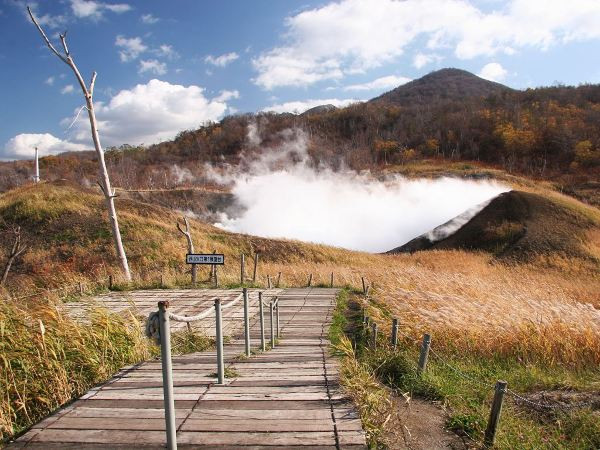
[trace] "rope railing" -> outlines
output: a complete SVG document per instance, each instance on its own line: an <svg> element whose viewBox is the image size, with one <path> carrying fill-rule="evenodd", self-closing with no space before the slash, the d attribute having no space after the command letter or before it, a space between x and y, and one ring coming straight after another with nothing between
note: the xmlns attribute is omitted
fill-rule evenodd
<svg viewBox="0 0 600 450"><path fill-rule="evenodd" d="M421 344L417 339L401 330L398 319L393 318L389 346L394 352L397 348L398 336L400 335L414 344L420 345L420 353L417 368L418 373L425 372L428 358L430 354L438 361L451 370L458 376L484 389L494 391L494 396L486 430L484 438L484 446L489 447L493 446L496 432L499 422L504 394L508 394L518 403L523 403L537 409L562 410L571 410L589 407L600 403L600 399L575 403L567 404L557 402L553 403L545 403L534 401L508 388L506 381L499 380L493 385L466 373L451 363L431 347L431 334L425 333ZM363 308L362 324L367 333L371 333L367 340L371 348L375 350L377 346L378 326L376 322L366 314ZM368 298L369 290L363 279L362 287L364 296Z"/></svg>

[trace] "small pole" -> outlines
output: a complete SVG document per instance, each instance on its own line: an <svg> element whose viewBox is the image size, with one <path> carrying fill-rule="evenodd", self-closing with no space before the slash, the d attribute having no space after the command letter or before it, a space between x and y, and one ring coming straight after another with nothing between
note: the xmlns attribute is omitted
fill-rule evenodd
<svg viewBox="0 0 600 450"><path fill-rule="evenodd" d="M281 276L281 272L279 272L278 275L276 286L278 289L280 286Z"/></svg>
<svg viewBox="0 0 600 450"><path fill-rule="evenodd" d="M334 284L334 272L331 273L330 282L330 287L333 288Z"/></svg>
<svg viewBox="0 0 600 450"><path fill-rule="evenodd" d="M308 283L308 287L311 287L312 283L312 272L309 276Z"/></svg>
<svg viewBox="0 0 600 450"><path fill-rule="evenodd" d="M218 266L214 265L214 273L213 271L214 279L214 287L218 287L219 286L218 275L217 267Z"/></svg>
<svg viewBox="0 0 600 450"><path fill-rule="evenodd" d="M214 303L215 309L215 324L216 328L215 332L217 356L217 379L218 384L224 384L224 369L223 346L223 337L222 322L221 303L219 298L216 298Z"/></svg>
<svg viewBox="0 0 600 450"><path fill-rule="evenodd" d="M429 350L431 343L431 337L429 334L425 334L423 337L418 366L418 370L420 374L425 371L428 359Z"/></svg>
<svg viewBox="0 0 600 450"><path fill-rule="evenodd" d="M280 330L279 311L279 302L277 299L276 304L276 336L278 340L280 336Z"/></svg>
<svg viewBox="0 0 600 450"><path fill-rule="evenodd" d="M366 282L364 277L361 277L362 282L363 294L366 295L367 293Z"/></svg>
<svg viewBox="0 0 600 450"><path fill-rule="evenodd" d="M267 288L270 289L272 288L270 275L267 275Z"/></svg>
<svg viewBox="0 0 600 450"><path fill-rule="evenodd" d="M163 288L164 286L164 278L162 272L160 275L160 287Z"/></svg>
<svg viewBox="0 0 600 450"><path fill-rule="evenodd" d="M397 348L398 332L398 319L394 318L392 322L391 344L391 345L394 350Z"/></svg>
<svg viewBox="0 0 600 450"><path fill-rule="evenodd" d="M241 257L240 276L240 283L243 285L245 281L245 256L242 252Z"/></svg>
<svg viewBox="0 0 600 450"><path fill-rule="evenodd" d="M177 448L175 419L175 408L173 392L172 365L171 356L170 333L170 323L168 311L169 303L164 301L158 302L159 312L159 320L161 352L161 360L163 383L164 404L165 414L165 419L167 438L167 449L174 450Z"/></svg>
<svg viewBox="0 0 600 450"><path fill-rule="evenodd" d="M244 303L243 307L244 311L244 323L245 345L245 352L246 356L250 357L250 337L249 316L248 293L247 288L243 288L243 299Z"/></svg>
<svg viewBox="0 0 600 450"><path fill-rule="evenodd" d="M259 307L260 321L261 343L261 349L263 352L266 351L265 335L264 331L264 307L262 297L262 292L259 292Z"/></svg>
<svg viewBox="0 0 600 450"><path fill-rule="evenodd" d="M216 267L218 267L214 264L212 265L211 266L210 278L209 281L210 281L214 279L216 272ZM216 250L213 250L213 254L216 254Z"/></svg>
<svg viewBox="0 0 600 450"><path fill-rule="evenodd" d="M257 270L259 257L259 253L257 251L254 256L254 262L253 275L253 279L252 280L254 284L256 282Z"/></svg>
<svg viewBox="0 0 600 450"><path fill-rule="evenodd" d="M372 337L371 346L374 351L375 350L377 345L377 335L378 329L377 324L374 320L371 325L372 330L372 334L371 339Z"/></svg>
<svg viewBox="0 0 600 450"><path fill-rule="evenodd" d="M39 164L39 156L38 147L35 147L35 170L34 181L35 183L39 183L40 179Z"/></svg>
<svg viewBox="0 0 600 450"><path fill-rule="evenodd" d="M365 316L364 322L365 326L369 327L367 326L369 326L370 318L369 316Z"/></svg>
<svg viewBox="0 0 600 450"><path fill-rule="evenodd" d="M274 323L274 306L272 300L270 303L270 338L271 348L275 348L275 344Z"/></svg>
<svg viewBox="0 0 600 450"><path fill-rule="evenodd" d="M113 288L113 275L109 275L109 279L108 286L109 290L112 290Z"/></svg>
<svg viewBox="0 0 600 450"><path fill-rule="evenodd" d="M82 284L81 280L78 284L79 290L79 294L82 295L84 294L83 282Z"/></svg>
<svg viewBox="0 0 600 450"><path fill-rule="evenodd" d="M495 386L495 391L487 427L485 432L484 445L487 448L492 447L494 444L496 431L499 423L504 395L506 391L507 383L506 381L498 380Z"/></svg>

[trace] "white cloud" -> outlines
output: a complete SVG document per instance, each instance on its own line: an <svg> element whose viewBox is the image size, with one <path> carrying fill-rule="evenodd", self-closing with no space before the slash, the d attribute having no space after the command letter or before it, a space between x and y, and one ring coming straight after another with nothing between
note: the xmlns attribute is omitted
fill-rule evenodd
<svg viewBox="0 0 600 450"><path fill-rule="evenodd" d="M156 49L154 51L155 54L161 57L164 57L170 59L175 59L179 57L179 54L175 51L171 45L163 44Z"/></svg>
<svg viewBox="0 0 600 450"><path fill-rule="evenodd" d="M61 94L70 94L74 92L74 86L70 84L65 86L61 89Z"/></svg>
<svg viewBox="0 0 600 450"><path fill-rule="evenodd" d="M436 61L440 61L444 58L436 54L427 54L419 52L413 57L413 66L418 69L420 69L425 66L432 62Z"/></svg>
<svg viewBox="0 0 600 450"><path fill-rule="evenodd" d="M31 159L34 155L34 150L37 146L42 155L52 154L56 154L67 151L79 151L88 149L90 148L83 145L62 140L48 133L38 134L23 133L15 136L5 143L1 157L3 159Z"/></svg>
<svg viewBox="0 0 600 450"><path fill-rule="evenodd" d="M229 91L231 90L222 90L218 96L213 100L218 101L223 101L223 102L227 101L231 99L238 99L240 96L239 91L235 90Z"/></svg>
<svg viewBox="0 0 600 450"><path fill-rule="evenodd" d="M492 81L501 81L505 79L507 74L507 70L503 68L501 64L493 62L495 63L489 63L484 66L481 70L478 75L482 78Z"/></svg>
<svg viewBox="0 0 600 450"><path fill-rule="evenodd" d="M286 19L285 43L261 54L252 61L257 74L253 82L266 90L281 86L304 86L324 80L339 79L350 73L355 73L378 67L395 60L418 40L424 40L429 51L449 49L459 58L466 59L503 53L510 54L523 48L546 49L553 45L576 40L600 39L600 2L596 0L509 0L490 12L481 11L474 0L379 0L375 2L360 0L342 0L296 14ZM413 63L423 65L429 61L424 54Z"/></svg>
<svg viewBox="0 0 600 450"><path fill-rule="evenodd" d="M166 63L157 61L156 59L152 59L148 60L141 60L138 70L138 73L143 74L141 73L150 72L156 75L164 75L167 71L167 67Z"/></svg>
<svg viewBox="0 0 600 450"><path fill-rule="evenodd" d="M330 104L339 107L344 107L350 104L360 102L360 100L354 99L337 99L311 99L300 101L292 101L279 104L275 104L262 109L261 111L281 113L288 112L300 114L309 109L317 106Z"/></svg>
<svg viewBox="0 0 600 450"><path fill-rule="evenodd" d="M145 14L141 16L140 19L144 24L150 24L148 25L154 24L160 21L160 19L156 17L151 14Z"/></svg>
<svg viewBox="0 0 600 450"><path fill-rule="evenodd" d="M213 65L219 67L224 67L230 63L238 59L239 55L235 52L230 52L216 57L209 55L205 57L205 62Z"/></svg>
<svg viewBox="0 0 600 450"><path fill-rule="evenodd" d="M74 15L79 18L89 18L93 20L101 20L105 11L110 11L118 14L126 12L132 9L130 5L122 3L118 4L109 4L91 0L71 0L71 8Z"/></svg>
<svg viewBox="0 0 600 450"><path fill-rule="evenodd" d="M54 84L55 78L54 76L50 76L43 82L46 84L52 86Z"/></svg>
<svg viewBox="0 0 600 450"><path fill-rule="evenodd" d="M39 24L44 27L55 28L63 27L67 22L67 17L64 15L52 15L47 13L42 15L38 12L39 4L35 2L15 1L15 5L21 10L28 21L30 21L29 15L26 11L26 6L30 7Z"/></svg>
<svg viewBox="0 0 600 450"><path fill-rule="evenodd" d="M389 89L397 87L411 81L410 78L399 76L391 75L378 78L370 82L359 84L355 84L347 86L342 89L345 91L367 91Z"/></svg>
<svg viewBox="0 0 600 450"><path fill-rule="evenodd" d="M119 51L120 58L122 62L127 62L136 59L140 54L145 52L148 48L143 42L141 37L127 38L121 35L116 36L115 45L123 49Z"/></svg>
<svg viewBox="0 0 600 450"><path fill-rule="evenodd" d="M227 110L226 102L215 99L210 100L205 97L203 88L193 85L187 87L154 79L145 84L139 84L128 90L122 90L112 97L108 103L99 102L95 103L95 108L101 140L104 146L120 145L125 143L136 144L151 144L173 138L179 131L195 128L207 121L219 120ZM90 142L89 121L82 115L75 123L72 129L71 140L84 143ZM60 123L66 127L73 121L73 117L67 117Z"/></svg>

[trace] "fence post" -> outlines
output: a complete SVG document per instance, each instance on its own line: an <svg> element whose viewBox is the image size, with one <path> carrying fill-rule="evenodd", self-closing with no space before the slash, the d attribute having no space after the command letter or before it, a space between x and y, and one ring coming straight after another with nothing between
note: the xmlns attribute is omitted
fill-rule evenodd
<svg viewBox="0 0 600 450"><path fill-rule="evenodd" d="M507 385L506 381L498 380L495 386L495 391L487 427L485 432L484 445L487 448L492 447L494 444L496 431L499 423L503 400Z"/></svg>
<svg viewBox="0 0 600 450"><path fill-rule="evenodd" d="M176 437L175 414L175 408L173 392L172 365L171 356L170 333L170 323L168 309L169 302L162 301L158 302L159 314L159 326L161 350L161 360L163 383L164 406L165 412L165 420L167 439L167 449L174 450L177 448Z"/></svg>
<svg viewBox="0 0 600 450"><path fill-rule="evenodd" d="M82 295L84 294L83 282L82 284L81 280L78 284L79 290L79 294Z"/></svg>
<svg viewBox="0 0 600 450"><path fill-rule="evenodd" d="M366 282L364 277L361 277L363 293L365 296L367 293Z"/></svg>
<svg viewBox="0 0 600 450"><path fill-rule="evenodd" d="M224 384L224 369L223 346L223 338L222 321L221 302L219 298L215 298L214 304L215 308L215 337L216 343L217 365L217 380L218 384Z"/></svg>
<svg viewBox="0 0 600 450"><path fill-rule="evenodd" d="M330 282L330 287L333 288L334 284L334 272L331 273Z"/></svg>
<svg viewBox="0 0 600 450"><path fill-rule="evenodd" d="M267 275L267 288L270 289L272 288L270 275Z"/></svg>
<svg viewBox="0 0 600 450"><path fill-rule="evenodd" d="M275 348L275 344L274 323L274 308L273 301L271 301L270 304L270 338L271 348Z"/></svg>
<svg viewBox="0 0 600 450"><path fill-rule="evenodd" d="M371 346L373 350L375 350L377 345L377 330L378 332L377 324L374 320L371 325L372 330L372 334L371 338L372 338L371 342Z"/></svg>
<svg viewBox="0 0 600 450"><path fill-rule="evenodd" d="M111 290L113 289L113 275L109 275L108 287L110 291Z"/></svg>
<svg viewBox="0 0 600 450"><path fill-rule="evenodd" d="M243 302L244 302L243 306L244 312L244 325L245 347L245 352L246 356L250 357L250 336L249 317L248 292L247 288L243 288Z"/></svg>
<svg viewBox="0 0 600 450"><path fill-rule="evenodd" d="M370 318L369 316L365 316L364 321L365 326L367 327L369 326Z"/></svg>
<svg viewBox="0 0 600 450"><path fill-rule="evenodd" d="M275 307L276 313L276 338L279 339L280 335L280 331L279 312L279 302L277 299Z"/></svg>
<svg viewBox="0 0 600 450"><path fill-rule="evenodd" d="M214 273L213 271L214 279L214 287L218 287L219 285L218 276L217 267L218 266L214 265Z"/></svg>
<svg viewBox="0 0 600 450"><path fill-rule="evenodd" d="M308 287L311 287L312 283L312 272L309 276L308 283Z"/></svg>
<svg viewBox="0 0 600 450"><path fill-rule="evenodd" d="M241 256L240 273L240 283L243 285L245 281L245 256L242 252Z"/></svg>
<svg viewBox="0 0 600 450"><path fill-rule="evenodd" d="M164 280L162 272L160 275L160 288L163 288L164 286Z"/></svg>
<svg viewBox="0 0 600 450"><path fill-rule="evenodd" d="M398 332L398 319L394 318L392 322L391 343L391 345L394 350L397 348Z"/></svg>
<svg viewBox="0 0 600 450"><path fill-rule="evenodd" d="M259 298L259 307L260 321L261 343L261 350L264 352L266 349L265 341L264 324L264 307L262 297L262 292L258 292Z"/></svg>
<svg viewBox="0 0 600 450"><path fill-rule="evenodd" d="M254 284L256 282L257 270L258 263L259 259L259 254L257 251L254 256L254 262L253 275L253 279L252 280Z"/></svg>
<svg viewBox="0 0 600 450"><path fill-rule="evenodd" d="M425 334L423 337L418 366L418 370L420 374L425 371L427 363L430 345L431 345L431 337L429 334Z"/></svg>
<svg viewBox="0 0 600 450"><path fill-rule="evenodd" d="M281 273L280 271L278 274L278 276L276 286L278 288L280 287Z"/></svg>

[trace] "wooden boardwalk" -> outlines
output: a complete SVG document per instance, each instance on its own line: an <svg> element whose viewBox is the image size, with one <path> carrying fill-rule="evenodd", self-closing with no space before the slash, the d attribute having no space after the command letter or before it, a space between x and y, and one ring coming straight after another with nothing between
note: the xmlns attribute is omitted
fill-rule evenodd
<svg viewBox="0 0 600 450"><path fill-rule="evenodd" d="M308 288L283 290L279 295L280 308L281 342L276 348L247 359L239 357L243 351L243 340L235 339L225 347L226 366L235 373L222 385L215 384L216 358L215 352L203 352L173 358L174 385L178 447L183 448L298 448L309 449L365 448L365 436L355 407L339 388L338 361L329 355L328 331L337 291L333 289ZM77 400L36 425L9 447L22 448L164 448L166 442L160 361L150 361L122 370L106 383L93 389ZM252 348L256 350L261 340L256 316L251 330ZM266 331L271 327L266 313Z"/></svg>

